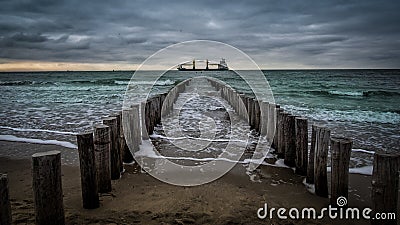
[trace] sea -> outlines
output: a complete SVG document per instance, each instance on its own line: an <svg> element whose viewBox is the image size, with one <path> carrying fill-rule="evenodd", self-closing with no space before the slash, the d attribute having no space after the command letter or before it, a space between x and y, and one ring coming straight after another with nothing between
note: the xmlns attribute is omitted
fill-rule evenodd
<svg viewBox="0 0 400 225"><path fill-rule="evenodd" d="M400 70L262 70L272 90L275 102L291 114L308 118L309 125L314 124L326 126L331 130L331 135L348 137L353 140L352 164L355 168L360 167L371 166L374 152L379 151L400 152ZM130 82L139 87L150 81L131 79L135 71L110 71L106 72L88 71L80 72L67 71L63 72L0 72L0 91L1 95L0 124L0 140L7 141L25 142L60 145L69 148L71 152L76 152L76 134L92 128L93 124L98 123L111 113L122 108L125 93ZM172 70L165 73L155 84L152 94L165 92L181 81L196 76L209 76L222 80L241 92L252 95L252 91L243 79L232 71L207 71L185 72ZM0 148L0 156L19 157L29 157L28 153L21 152L12 152ZM145 71L150 75L160 71ZM256 71L245 71L249 74Z"/></svg>

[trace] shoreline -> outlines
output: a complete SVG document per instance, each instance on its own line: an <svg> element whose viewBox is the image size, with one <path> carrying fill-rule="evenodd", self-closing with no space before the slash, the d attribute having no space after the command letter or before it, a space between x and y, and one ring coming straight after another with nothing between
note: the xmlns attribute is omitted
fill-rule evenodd
<svg viewBox="0 0 400 225"><path fill-rule="evenodd" d="M316 196L309 192L303 183L304 177L294 174L292 169L268 166L262 166L257 170L257 175L261 182L252 182L245 173L245 168L241 165L237 165L229 172L218 180L200 186L190 187L182 187L170 185L157 180L149 175L141 172L135 165L125 165L126 171L119 180L112 181L113 191L100 196L100 208L92 210L82 209L79 166L62 165L62 176L66 224L108 224L112 223L123 224L233 224L263 224L270 222L276 224L344 224L370 224L365 220L331 220L327 217L321 220L294 220L266 219L262 220L257 218L257 210L266 203L271 207L297 208L312 207L318 209L329 206L329 199ZM17 159L0 157L0 173L8 173L13 222L17 224L29 224L34 223L34 214L31 184L31 168L30 159ZM370 195L371 177L366 175L350 174L349 179L349 207L365 208L371 205ZM60 146L9 142L0 142L2 149L5 144L9 147L20 151L28 149L38 151L60 150Z"/></svg>

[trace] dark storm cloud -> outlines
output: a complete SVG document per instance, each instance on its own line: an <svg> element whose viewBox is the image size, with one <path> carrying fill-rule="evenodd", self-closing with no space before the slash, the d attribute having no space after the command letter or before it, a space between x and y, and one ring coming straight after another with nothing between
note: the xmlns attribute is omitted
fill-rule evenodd
<svg viewBox="0 0 400 225"><path fill-rule="evenodd" d="M83 1L73 0L65 1L43 0L0 1L0 58L12 60L16 59L31 60L81 62L123 62L138 63L156 51L171 44L192 39L207 39L220 41L237 47L256 59L258 63L267 67L271 65L299 65L314 67L399 67L400 55L399 1L339 1L240 1L137 1Z"/></svg>

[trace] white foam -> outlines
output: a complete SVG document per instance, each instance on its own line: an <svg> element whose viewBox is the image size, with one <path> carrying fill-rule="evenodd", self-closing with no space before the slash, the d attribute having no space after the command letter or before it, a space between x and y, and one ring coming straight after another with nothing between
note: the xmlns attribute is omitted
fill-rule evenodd
<svg viewBox="0 0 400 225"><path fill-rule="evenodd" d="M368 175L372 175L373 170L373 166L363 166L365 167L351 168L349 169L349 173L357 174Z"/></svg>
<svg viewBox="0 0 400 225"><path fill-rule="evenodd" d="M225 158L221 157L217 158L210 158L212 157L204 158L183 157L176 157L159 155L156 151L154 151L153 145L147 140L143 141L139 151L135 152L135 157L144 157L158 159L180 160L185 160L202 162L215 161L223 161L242 164L247 164L249 163L251 159L247 159L243 161L239 161Z"/></svg>
<svg viewBox="0 0 400 225"><path fill-rule="evenodd" d="M334 118L335 121L342 121L359 122L382 123L387 123L396 124L400 122L400 115L396 113L392 112L376 112L372 111L354 110L337 110L321 109L314 114L310 114L309 116L316 120L331 120Z"/></svg>
<svg viewBox="0 0 400 225"><path fill-rule="evenodd" d="M172 140L181 140L188 139L204 141L215 142L236 142L247 143L247 141L246 140L232 139L215 139L201 138L197 138L188 136L180 137L167 137L163 135L155 134L153 134L149 137L156 138Z"/></svg>
<svg viewBox="0 0 400 225"><path fill-rule="evenodd" d="M372 175L373 167L374 166L365 166L361 167L349 168L349 173L354 174L368 175ZM332 168L331 167L327 167L327 172L331 172L332 170Z"/></svg>
<svg viewBox="0 0 400 225"><path fill-rule="evenodd" d="M77 149L77 146L69 142L64 141L52 140L33 139L29 138L24 138L18 137L11 135L0 135L0 140L5 141L22 142L39 144L56 145L66 147L66 148Z"/></svg>
<svg viewBox="0 0 400 225"><path fill-rule="evenodd" d="M172 85L176 82L169 80L171 79L168 79L164 81L159 80L155 83L158 85L166 86L167 85Z"/></svg>
<svg viewBox="0 0 400 225"><path fill-rule="evenodd" d="M361 91L340 91L334 90L332 91L328 91L330 94L335 95L353 96L363 96L363 92Z"/></svg>
<svg viewBox="0 0 400 225"><path fill-rule="evenodd" d="M8 127L6 126L0 126L1 129L7 129L15 131L26 132L42 132L51 133L67 135L76 135L78 134L74 132L58 131L53 130L39 129L21 128Z"/></svg>
<svg viewBox="0 0 400 225"><path fill-rule="evenodd" d="M158 80L156 82L152 81L134 80L132 80L127 83L126 84L137 85L154 85L165 86L172 85L176 82L169 80L171 79L168 79L164 81ZM115 81L115 83L120 84L125 84L125 83L126 82Z"/></svg>
<svg viewBox="0 0 400 225"><path fill-rule="evenodd" d="M315 186L314 184L310 184L306 182L306 178L304 178L303 181L303 183L307 189L307 191L308 191L313 194L315 194Z"/></svg>
<svg viewBox="0 0 400 225"><path fill-rule="evenodd" d="M370 154L375 154L375 152L373 151L362 149L352 149L352 152L360 152Z"/></svg>
<svg viewBox="0 0 400 225"><path fill-rule="evenodd" d="M246 173L249 177L251 182L260 183L261 183L261 181L257 176L256 174L252 174L250 171L246 171Z"/></svg>
<svg viewBox="0 0 400 225"><path fill-rule="evenodd" d="M284 159L279 159L275 161L275 165L278 167L287 168L291 168L285 164L284 163Z"/></svg>

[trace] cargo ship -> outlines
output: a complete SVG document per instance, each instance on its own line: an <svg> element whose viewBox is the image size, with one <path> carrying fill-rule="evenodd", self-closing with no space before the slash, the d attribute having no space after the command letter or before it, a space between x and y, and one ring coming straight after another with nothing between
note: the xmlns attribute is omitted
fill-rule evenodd
<svg viewBox="0 0 400 225"><path fill-rule="evenodd" d="M208 59L204 60L194 60L179 64L177 68L180 71L214 71L225 70L229 70L228 66L225 60L225 59L222 58L219 63L210 61ZM196 62L200 63L204 63L205 61L205 67L196 67Z"/></svg>

